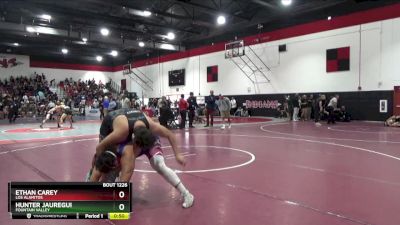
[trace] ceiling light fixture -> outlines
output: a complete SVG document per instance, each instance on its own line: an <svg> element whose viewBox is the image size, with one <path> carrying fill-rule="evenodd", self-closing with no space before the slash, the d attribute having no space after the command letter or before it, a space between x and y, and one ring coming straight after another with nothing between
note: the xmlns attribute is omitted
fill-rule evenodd
<svg viewBox="0 0 400 225"><path fill-rule="evenodd" d="M63 54L67 54L68 53L68 49L64 48L61 50Z"/></svg>
<svg viewBox="0 0 400 225"><path fill-rule="evenodd" d="M96 56L96 60L99 62L101 62L103 59L103 57L101 56Z"/></svg>
<svg viewBox="0 0 400 225"><path fill-rule="evenodd" d="M292 0L281 0L282 5L287 6L291 5L292 4Z"/></svg>
<svg viewBox="0 0 400 225"><path fill-rule="evenodd" d="M31 27L32 26L28 26L26 29L27 31L31 33L35 32L35 28Z"/></svg>
<svg viewBox="0 0 400 225"><path fill-rule="evenodd" d="M14 46L19 46L19 43L13 43Z"/></svg>
<svg viewBox="0 0 400 225"><path fill-rule="evenodd" d="M161 44L160 47L161 49L170 50L176 50L174 46L173 45L164 43L165 44Z"/></svg>
<svg viewBox="0 0 400 225"><path fill-rule="evenodd" d="M169 32L167 35L167 37L170 41L171 40L175 39L175 34L173 32Z"/></svg>
<svg viewBox="0 0 400 225"><path fill-rule="evenodd" d="M101 30L100 31L103 36L108 36L109 34L109 30L106 28L101 28Z"/></svg>
<svg viewBox="0 0 400 225"><path fill-rule="evenodd" d="M143 16L148 17L152 15L152 12L147 10L144 10L143 12Z"/></svg>
<svg viewBox="0 0 400 225"><path fill-rule="evenodd" d="M46 14L42 14L44 15L41 15L41 19L42 18L46 20L51 20L52 19L51 15Z"/></svg>
<svg viewBox="0 0 400 225"><path fill-rule="evenodd" d="M114 57L118 56L118 51L114 50L112 50L110 54Z"/></svg>
<svg viewBox="0 0 400 225"><path fill-rule="evenodd" d="M85 37L83 37L82 40L83 42L87 42L88 39Z"/></svg>
<svg viewBox="0 0 400 225"><path fill-rule="evenodd" d="M138 45L141 47L144 47L145 45L145 43L141 41L141 43L140 41Z"/></svg>
<svg viewBox="0 0 400 225"><path fill-rule="evenodd" d="M226 18L224 16L220 15L221 16L218 16L217 20L217 24L220 25L222 25L226 23Z"/></svg>

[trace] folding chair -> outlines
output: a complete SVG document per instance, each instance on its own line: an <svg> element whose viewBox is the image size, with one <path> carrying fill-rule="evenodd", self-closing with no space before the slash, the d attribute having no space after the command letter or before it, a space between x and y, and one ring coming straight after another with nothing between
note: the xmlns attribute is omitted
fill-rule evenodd
<svg viewBox="0 0 400 225"><path fill-rule="evenodd" d="M179 121L178 114L177 112L173 111L170 109L169 110L169 116L167 121L167 125L169 129L178 129L179 127L179 126L176 121Z"/></svg>

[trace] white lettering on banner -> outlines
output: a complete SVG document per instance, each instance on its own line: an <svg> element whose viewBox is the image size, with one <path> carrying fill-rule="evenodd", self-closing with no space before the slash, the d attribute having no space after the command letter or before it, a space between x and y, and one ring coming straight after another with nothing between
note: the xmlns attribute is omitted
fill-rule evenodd
<svg viewBox="0 0 400 225"><path fill-rule="evenodd" d="M268 109L274 109L278 108L279 104L280 103L276 100L246 100L246 106L247 108L251 108L255 109L258 108L263 109L261 108Z"/></svg>

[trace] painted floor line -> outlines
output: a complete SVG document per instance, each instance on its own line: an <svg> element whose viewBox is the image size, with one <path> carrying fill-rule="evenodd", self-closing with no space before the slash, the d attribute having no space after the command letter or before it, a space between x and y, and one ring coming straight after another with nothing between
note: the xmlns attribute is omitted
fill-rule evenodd
<svg viewBox="0 0 400 225"><path fill-rule="evenodd" d="M298 207L313 211L317 213L335 217L352 222L353 223L364 225L373 225L373 224L354 218L350 216L337 213L333 211L326 211L295 200L291 199L286 199L282 197L274 195L268 193L264 193L256 190L241 186L221 182L215 179L203 177L196 174L189 174L189 176L191 176L211 182L226 186L232 189L236 189L240 190L244 192L250 193L261 196L265 198L271 199L277 201L286 203L295 207Z"/></svg>
<svg viewBox="0 0 400 225"><path fill-rule="evenodd" d="M263 138L279 139L286 140L303 141L313 143L327 144L328 145L336 146L353 149L360 151L366 152L386 157L400 161L400 158L395 156L367 149L359 147L348 145L340 144L332 142L328 142L320 141L306 139L287 137L270 136L266 135L252 135L232 134L217 134L220 136L235 136L244 137ZM209 134L190 134L193 135L198 135L209 136Z"/></svg>
<svg viewBox="0 0 400 225"><path fill-rule="evenodd" d="M266 129L263 127L278 125L291 124L289 123L275 123L277 124L264 125L260 128L262 131L271 133L275 134L288 135L298 137L311 138L326 139L330 140L347 141L352 141L361 142L374 143L378 142L380 143L399 144L400 144L400 142L395 141L391 141L373 140L355 139L339 138L321 137L314 136L308 135L303 135L287 133L283 132L273 131Z"/></svg>
<svg viewBox="0 0 400 225"><path fill-rule="evenodd" d="M0 155L4 155L9 153L16 152L24 151L33 149L40 148L42 148L38 150L45 150L47 149L42 147L45 147L59 145L70 143L72 143L82 141L94 140L98 140L98 138L93 138L89 139L73 140L59 142L55 143L41 145L35 146L27 147L16 149L11 150L2 152L0 152Z"/></svg>

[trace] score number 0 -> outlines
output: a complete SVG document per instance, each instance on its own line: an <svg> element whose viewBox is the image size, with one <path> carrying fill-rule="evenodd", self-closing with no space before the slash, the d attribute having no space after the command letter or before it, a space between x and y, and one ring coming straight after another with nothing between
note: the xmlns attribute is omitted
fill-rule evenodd
<svg viewBox="0 0 400 225"><path fill-rule="evenodd" d="M118 195L120 199L123 199L125 196L125 192L124 191L120 191ZM123 211L125 207L125 205L123 204L119 204L119 210Z"/></svg>

